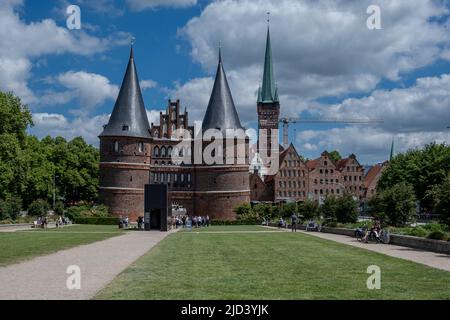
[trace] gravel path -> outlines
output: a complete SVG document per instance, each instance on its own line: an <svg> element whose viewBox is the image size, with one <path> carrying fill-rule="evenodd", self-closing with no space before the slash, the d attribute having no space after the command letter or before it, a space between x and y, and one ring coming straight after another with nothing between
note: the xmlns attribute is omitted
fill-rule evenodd
<svg viewBox="0 0 450 320"><path fill-rule="evenodd" d="M29 261L0 268L0 300L61 300L90 299L101 289L114 279L117 275L164 238L175 231L165 232L151 231L153 232L131 232L105 240L61 251L45 256L38 257ZM68 290L66 283L71 274L66 273L68 266L79 265L81 273L81 289Z"/></svg>
<svg viewBox="0 0 450 320"><path fill-rule="evenodd" d="M450 255L442 254L406 247L388 244L362 243L353 238L348 236L317 232L309 232L298 230L298 232L341 243L361 248L394 257L412 261L418 263L446 271L450 271ZM291 232L290 229L285 231Z"/></svg>

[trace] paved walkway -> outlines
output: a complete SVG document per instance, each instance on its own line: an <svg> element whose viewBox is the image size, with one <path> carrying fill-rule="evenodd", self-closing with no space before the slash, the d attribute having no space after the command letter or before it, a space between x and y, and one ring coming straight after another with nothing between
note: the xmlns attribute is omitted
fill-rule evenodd
<svg viewBox="0 0 450 320"><path fill-rule="evenodd" d="M123 235L57 252L49 255L35 258L29 261L0 268L0 300L61 300L90 299L101 289L114 279L117 275L168 235L177 231L163 232L135 232L131 231ZM67 290L67 279L72 275L66 273L68 266L77 265L81 270L81 290Z"/></svg>
<svg viewBox="0 0 450 320"><path fill-rule="evenodd" d="M426 265L435 268L447 271L450 271L450 255L442 254L406 247L388 244L362 243L355 238L347 236L329 233L315 232L309 232L298 230L298 232L341 243L380 253L390 256L407 260ZM285 231L291 232L290 228Z"/></svg>

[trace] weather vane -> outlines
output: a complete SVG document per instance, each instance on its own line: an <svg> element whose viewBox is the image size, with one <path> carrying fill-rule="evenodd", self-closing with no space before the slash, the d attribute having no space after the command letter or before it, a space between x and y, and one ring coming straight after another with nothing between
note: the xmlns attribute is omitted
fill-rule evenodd
<svg viewBox="0 0 450 320"><path fill-rule="evenodd" d="M265 13L267 14L267 22L269 25L270 21L270 12Z"/></svg>
<svg viewBox="0 0 450 320"><path fill-rule="evenodd" d="M133 35L131 38L131 45L133 46L135 42L136 39Z"/></svg>

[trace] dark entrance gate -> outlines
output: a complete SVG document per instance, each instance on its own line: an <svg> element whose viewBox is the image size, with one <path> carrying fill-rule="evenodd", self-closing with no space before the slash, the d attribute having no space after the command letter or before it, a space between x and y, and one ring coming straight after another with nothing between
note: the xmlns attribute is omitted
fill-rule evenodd
<svg viewBox="0 0 450 320"><path fill-rule="evenodd" d="M171 202L169 198L168 186L165 184L150 184L145 186L145 202L144 227L146 231L153 230L168 231L168 225L167 220L171 213Z"/></svg>

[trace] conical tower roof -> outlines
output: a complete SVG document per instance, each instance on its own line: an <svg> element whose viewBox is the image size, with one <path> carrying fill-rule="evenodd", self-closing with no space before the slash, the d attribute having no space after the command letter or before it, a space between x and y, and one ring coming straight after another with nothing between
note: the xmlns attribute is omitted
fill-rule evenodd
<svg viewBox="0 0 450 320"><path fill-rule="evenodd" d="M108 124L107 124L99 137L112 136L118 136L147 138L151 138L149 131L150 128L143 100L134 59L133 47L131 47L129 63L122 83L121 88Z"/></svg>
<svg viewBox="0 0 450 320"><path fill-rule="evenodd" d="M275 81L274 73L273 68L272 55L270 35L270 30L268 27L267 31L267 35L265 57L264 68L263 81L261 90L261 94L258 97L258 103L270 103L279 102L278 97Z"/></svg>
<svg viewBox="0 0 450 320"><path fill-rule="evenodd" d="M202 131L204 132L209 129L217 129L225 133L227 129L243 129L239 119L231 93L223 67L220 49L219 51L219 61L214 84L209 103L203 120Z"/></svg>

